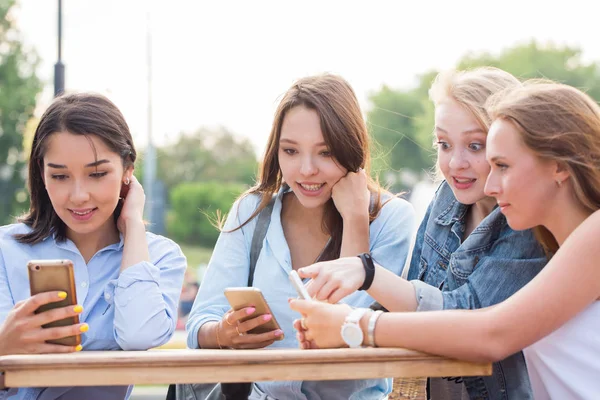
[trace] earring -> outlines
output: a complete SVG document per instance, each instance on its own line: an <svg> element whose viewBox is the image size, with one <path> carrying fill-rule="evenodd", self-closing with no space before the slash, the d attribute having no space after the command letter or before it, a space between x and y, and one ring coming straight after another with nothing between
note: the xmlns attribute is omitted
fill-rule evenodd
<svg viewBox="0 0 600 400"><path fill-rule="evenodd" d="M125 185L129 185L130 184L130 180L127 176L124 182Z"/></svg>
<svg viewBox="0 0 600 400"><path fill-rule="evenodd" d="M562 185L562 181L558 180L556 182L558 187L560 188Z"/></svg>

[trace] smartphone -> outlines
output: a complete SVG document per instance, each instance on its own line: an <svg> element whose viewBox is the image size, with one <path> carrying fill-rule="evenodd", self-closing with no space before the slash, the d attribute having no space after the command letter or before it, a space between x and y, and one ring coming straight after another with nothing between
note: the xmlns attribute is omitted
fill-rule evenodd
<svg viewBox="0 0 600 400"><path fill-rule="evenodd" d="M300 298L306 300L312 300L306 288L298 274L296 270L292 270L289 274L289 277L290 281L296 290Z"/></svg>
<svg viewBox="0 0 600 400"><path fill-rule="evenodd" d="M232 287L224 289L224 294L230 304L232 309L236 311L248 307L252 307L256 308L254 313L239 320L241 322L251 319L264 314L269 314L273 317L269 321L249 331L249 333L258 334L272 331L277 329L281 329L265 299L260 289L252 287ZM283 335L276 337L276 340L282 340L285 336Z"/></svg>
<svg viewBox="0 0 600 400"><path fill-rule="evenodd" d="M77 302L73 263L69 260L30 260L27 266L29 278L31 296L41 293L51 291L63 291L67 293L66 299L40 306L35 312L37 314L53 309L68 306L75 306ZM44 328L67 326L79 324L79 315L51 322L42 326ZM49 343L71 346L76 346L81 344L81 335L76 335L63 338L46 341Z"/></svg>

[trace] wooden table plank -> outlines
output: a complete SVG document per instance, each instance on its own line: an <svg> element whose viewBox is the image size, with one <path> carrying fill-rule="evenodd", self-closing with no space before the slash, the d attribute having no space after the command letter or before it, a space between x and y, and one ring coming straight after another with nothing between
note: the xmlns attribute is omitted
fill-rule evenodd
<svg viewBox="0 0 600 400"><path fill-rule="evenodd" d="M37 355L17 355L0 357L0 371L4 372L5 387L117 385L138 384L224 382L258 381L267 380L324 380L432 376L466 376L491 374L491 364L481 364L464 362L402 349L367 348L353 349L301 350L297 349L275 350L169 350L138 352L85 352L69 354Z"/></svg>

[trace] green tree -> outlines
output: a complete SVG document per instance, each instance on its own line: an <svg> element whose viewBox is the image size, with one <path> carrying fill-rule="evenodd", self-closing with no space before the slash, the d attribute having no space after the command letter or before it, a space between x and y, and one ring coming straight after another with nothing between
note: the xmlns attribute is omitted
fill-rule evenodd
<svg viewBox="0 0 600 400"><path fill-rule="evenodd" d="M27 205L27 196L24 186L26 173L25 158L23 151L23 134L27 122L32 117L36 102L36 97L42 88L41 82L36 76L35 71L38 64L38 58L35 52L26 49L21 42L19 33L14 24L14 16L10 13L15 5L15 0L5 0L0 2L0 223L6 223L10 221L11 217L21 212Z"/></svg>
<svg viewBox="0 0 600 400"><path fill-rule="evenodd" d="M182 133L175 143L157 149L157 178L164 182L168 190L184 182L204 182L211 181L243 183L249 185L253 185L258 163L252 145L249 140L235 137L233 133L224 128L214 130L203 128L191 134ZM136 175L143 183L143 169L144 163L142 154L136 165Z"/></svg>
<svg viewBox="0 0 600 400"><path fill-rule="evenodd" d="M219 215L227 214L234 201L242 192L246 190L247 186L239 183L204 182L200 183L182 183L176 186L170 193L171 203L171 210L167 222L168 236L179 242L195 245L214 246L219 234L219 229L215 226Z"/></svg>
<svg viewBox="0 0 600 400"><path fill-rule="evenodd" d="M600 83L599 66L597 62L585 63L582 59L582 51L579 47L558 46L551 43L547 44L541 44L533 40L528 43L509 48L502 52L496 57L487 52L479 53L470 53L464 56L458 64L457 68L462 69L480 66L494 66L511 73L521 79L546 78L573 86L585 91L596 100L600 100Z"/></svg>
<svg viewBox="0 0 600 400"><path fill-rule="evenodd" d="M368 126L374 142L373 151L373 170L384 183L391 184L394 189L400 189L408 184L397 175L403 170L409 170L417 173L430 165L432 148L430 139L418 135L419 118L423 115L425 105L423 99L417 90L399 91L383 86L380 90L370 96L371 108L367 115Z"/></svg>
<svg viewBox="0 0 600 400"><path fill-rule="evenodd" d="M367 115L374 141L380 145L375 147L374 162L375 169L384 170L378 174L383 178L400 170L412 170L417 174L425 170L430 170L435 161L431 147L434 122L434 108L428 98L427 92L438 71L430 71L418 77L417 87L406 90L395 90L385 86L370 96L371 107ZM581 49L575 47L541 44L535 41L513 46L495 55L488 52L468 53L458 62L456 68L460 70L483 66L494 66L507 71L522 79L545 78L571 85L583 90L600 101L600 65L596 62L583 62ZM408 186L405 182L396 183L392 181L394 190Z"/></svg>

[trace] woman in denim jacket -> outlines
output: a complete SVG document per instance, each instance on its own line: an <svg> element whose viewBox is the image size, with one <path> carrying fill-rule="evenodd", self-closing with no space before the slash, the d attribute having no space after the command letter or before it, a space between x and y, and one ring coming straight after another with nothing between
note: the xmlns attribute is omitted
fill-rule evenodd
<svg viewBox="0 0 600 400"><path fill-rule="evenodd" d="M514 231L509 227L494 198L484 195L484 187L490 168L485 158L486 137L491 121L484 108L485 102L489 96L505 88L519 85L518 79L503 71L489 67L461 72L452 71L438 75L430 90L430 96L435 105L435 137L438 149L438 169L445 179L439 187L418 230L408 274L408 281L384 272L376 266L375 279L368 293L390 311L425 311L449 309L478 309L496 304L511 296L533 278L547 262L544 252L531 231ZM429 384L430 399L531 399L532 395L524 358L520 352L494 364L492 377L475 377L431 378ZM347 258L329 263L320 263L300 270L300 276L314 278L308 292L320 299L334 303L363 284L365 272L361 261ZM301 336L302 327L296 324Z"/></svg>

